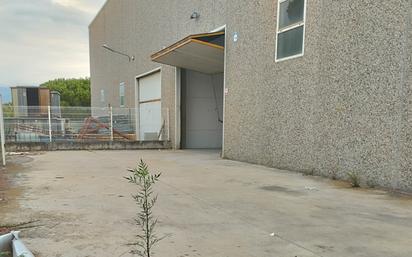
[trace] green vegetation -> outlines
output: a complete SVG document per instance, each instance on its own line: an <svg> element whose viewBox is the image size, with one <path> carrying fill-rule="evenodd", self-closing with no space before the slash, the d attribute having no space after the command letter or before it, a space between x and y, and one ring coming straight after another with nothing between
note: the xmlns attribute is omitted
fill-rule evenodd
<svg viewBox="0 0 412 257"><path fill-rule="evenodd" d="M314 176L316 171L313 167L312 169L304 170L303 173L304 176Z"/></svg>
<svg viewBox="0 0 412 257"><path fill-rule="evenodd" d="M38 220L32 220L32 221L17 223L19 224L1 224L0 222L0 235L8 233L13 230L21 230L25 229L34 228L40 226L35 224L36 222L37 224Z"/></svg>
<svg viewBox="0 0 412 257"><path fill-rule="evenodd" d="M338 176L338 170L336 169L332 169L334 170L330 170L329 173L329 177L333 180L337 180Z"/></svg>
<svg viewBox="0 0 412 257"><path fill-rule="evenodd" d="M81 78L79 79L57 79L46 82L39 86L42 87L48 88L53 91L58 91L61 95L61 106L81 106L90 107L91 102L90 83L90 78Z"/></svg>
<svg viewBox="0 0 412 257"><path fill-rule="evenodd" d="M133 174L126 178L129 182L135 184L138 188L137 194L132 196L139 207L139 211L135 220L135 221L141 232L136 236L138 241L133 244L137 246L137 248L133 253L137 254L142 257L148 257L152 256L152 247L159 242L163 238L158 238L155 234L155 228L158 221L153 215L152 210L157 200L157 195L154 195L152 187L158 180L161 174L151 174L146 164L141 160L137 168L128 170Z"/></svg>
<svg viewBox="0 0 412 257"><path fill-rule="evenodd" d="M0 251L0 257L10 257L11 256L11 252L6 252L2 251L1 253Z"/></svg>
<svg viewBox="0 0 412 257"><path fill-rule="evenodd" d="M351 184L352 186L352 187L356 188L360 187L360 177L358 173L352 171L347 173Z"/></svg>
<svg viewBox="0 0 412 257"><path fill-rule="evenodd" d="M4 117L14 117L14 108L12 104L10 103L5 103L7 104L3 104L3 111Z"/></svg>

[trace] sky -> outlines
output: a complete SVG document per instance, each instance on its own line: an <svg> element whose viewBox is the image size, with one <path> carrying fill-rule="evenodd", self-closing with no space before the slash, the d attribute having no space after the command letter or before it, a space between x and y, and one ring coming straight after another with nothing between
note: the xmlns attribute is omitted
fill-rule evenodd
<svg viewBox="0 0 412 257"><path fill-rule="evenodd" d="M11 86L35 86L52 79L61 78L76 78L89 76L89 61L88 26L106 0L0 0L0 87Z"/></svg>

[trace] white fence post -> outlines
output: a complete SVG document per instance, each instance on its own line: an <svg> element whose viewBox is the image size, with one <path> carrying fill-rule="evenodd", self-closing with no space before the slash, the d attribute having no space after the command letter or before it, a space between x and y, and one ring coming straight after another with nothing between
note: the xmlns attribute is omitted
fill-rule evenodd
<svg viewBox="0 0 412 257"><path fill-rule="evenodd" d="M4 121L3 104L2 99L2 95L0 95L0 135L1 144L2 158L2 163L4 167L6 165L5 150L5 136Z"/></svg>
<svg viewBox="0 0 412 257"><path fill-rule="evenodd" d="M49 141L51 144L52 140L52 131L51 116L51 108L49 104L48 109L48 123L49 137Z"/></svg>
<svg viewBox="0 0 412 257"><path fill-rule="evenodd" d="M138 103L136 103L136 105L134 109L135 113L135 141L139 141L140 137L139 132L140 134L139 129L139 118L140 118L139 114Z"/></svg>
<svg viewBox="0 0 412 257"><path fill-rule="evenodd" d="M112 106L109 107L110 115L110 141L113 141L114 140L113 131L113 110Z"/></svg>

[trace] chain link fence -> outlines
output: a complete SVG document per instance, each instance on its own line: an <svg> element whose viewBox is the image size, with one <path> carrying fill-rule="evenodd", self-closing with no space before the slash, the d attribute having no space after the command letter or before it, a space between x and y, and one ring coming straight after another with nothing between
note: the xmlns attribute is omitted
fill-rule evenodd
<svg viewBox="0 0 412 257"><path fill-rule="evenodd" d="M169 140L169 109L156 110L150 109L143 109L136 112L136 108L88 107L68 107L38 106L34 107L20 106L3 106L3 110L5 134L5 142L64 142L83 141L87 142L106 141L164 141Z"/></svg>

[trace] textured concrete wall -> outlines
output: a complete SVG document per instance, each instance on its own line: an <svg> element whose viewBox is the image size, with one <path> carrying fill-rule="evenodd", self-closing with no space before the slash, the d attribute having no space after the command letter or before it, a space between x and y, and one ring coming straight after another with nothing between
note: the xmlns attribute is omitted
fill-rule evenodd
<svg viewBox="0 0 412 257"><path fill-rule="evenodd" d="M111 94L110 103L118 106L119 82L126 82L127 106L134 106L134 77L160 66L150 61L149 56L160 49L190 34L208 31L227 23L226 87L229 91L226 100L224 142L224 157L298 171L313 171L318 174L346 178L348 172L357 172L365 184L412 190L412 123L411 54L412 50L411 21L411 0L365 1L308 0L305 45L305 53L303 57L275 63L276 21L277 0L238 1L234 0L168 0L109 0L90 27L91 66L93 105L100 105L100 88L105 88ZM172 140L174 135L175 68L162 65L162 105L170 110ZM99 46L104 43L136 56L136 62L129 63L126 58L114 55ZM195 10L201 14L199 21L190 20L189 16ZM231 39L236 31L239 40L235 42Z"/></svg>
<svg viewBox="0 0 412 257"><path fill-rule="evenodd" d="M315 168L323 175L334 169L343 178L347 172L358 172L365 184L407 189L407 182L401 178L400 173L405 160L401 159L404 144L410 144L402 131L404 121L402 117L405 113L404 103L407 99L405 78L405 41L407 29L406 25L408 8L408 1L330 1L324 0L322 6L320 46L320 82L316 92L318 107L315 116L316 131L314 149L316 153Z"/></svg>
<svg viewBox="0 0 412 257"><path fill-rule="evenodd" d="M225 129L225 157L282 168L297 170L307 169L313 167L313 119L314 91L319 83L318 51L319 25L319 1L308 1L305 53L305 57L277 63L275 62L276 20L277 1L251 1L242 5L242 9L236 8L237 2L231 1L229 9L236 10L233 16L228 17L229 36L232 37L234 32L238 32L238 41L229 40L227 47L227 77L226 84L229 90L229 94L226 98Z"/></svg>
<svg viewBox="0 0 412 257"><path fill-rule="evenodd" d="M408 0L409 6L406 7L407 17L406 29L407 33L405 38L404 59L404 70L405 74L404 81L405 79L404 86L405 84L403 91L405 95L405 98L403 102L404 106L403 121L403 133L404 137L403 146L403 152L401 165L401 186L407 189L412 190L412 0Z"/></svg>
<svg viewBox="0 0 412 257"><path fill-rule="evenodd" d="M230 16L228 23L231 32L238 31L240 41L227 44L227 85L230 93L226 98L225 157L283 168L342 178L347 178L347 172L356 172L364 184L412 190L410 112L411 108L410 79L410 24L410 1L399 0L385 1L324 1L308 1L305 50L305 57L278 63L274 62L276 11L276 1L251 1L243 6L235 16ZM236 7L234 1L229 9Z"/></svg>

